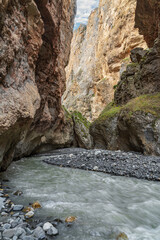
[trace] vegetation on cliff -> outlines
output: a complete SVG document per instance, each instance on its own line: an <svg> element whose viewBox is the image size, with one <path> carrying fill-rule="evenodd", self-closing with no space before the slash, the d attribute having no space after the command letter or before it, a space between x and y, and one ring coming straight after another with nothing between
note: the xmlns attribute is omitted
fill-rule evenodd
<svg viewBox="0 0 160 240"><path fill-rule="evenodd" d="M142 95L136 98L131 100L126 104L122 106L118 106L113 102L109 103L102 112L98 118L98 119L95 120L93 124L95 123L99 123L104 121L107 119L115 117L116 115L118 116L123 111L125 111L127 113L127 117L131 117L135 112L142 112L146 114L150 113L151 114L158 118L160 117L160 93L156 94L150 94Z"/></svg>

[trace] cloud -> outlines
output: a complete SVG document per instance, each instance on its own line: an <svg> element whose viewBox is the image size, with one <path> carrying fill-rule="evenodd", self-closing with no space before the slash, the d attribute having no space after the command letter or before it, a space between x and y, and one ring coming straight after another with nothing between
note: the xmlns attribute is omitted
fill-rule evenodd
<svg viewBox="0 0 160 240"><path fill-rule="evenodd" d="M81 24L87 24L88 18L92 10L96 8L98 6L99 2L99 0L77 0L77 14L75 20L75 28L76 28Z"/></svg>

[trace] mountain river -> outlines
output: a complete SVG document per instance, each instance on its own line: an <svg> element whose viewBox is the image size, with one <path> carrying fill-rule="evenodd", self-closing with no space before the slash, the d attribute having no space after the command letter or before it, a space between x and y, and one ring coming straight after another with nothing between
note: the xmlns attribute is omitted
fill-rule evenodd
<svg viewBox="0 0 160 240"><path fill-rule="evenodd" d="M8 184L9 188L24 191L21 197L12 196L13 201L26 205L37 200L41 203L42 207L36 214L40 217L44 218L51 217L59 218L64 220L67 216L75 216L78 218L71 227L67 227L63 224L58 224L59 235L53 238L56 240L115 240L118 232L125 232L130 240L160 240L160 183L132 178L112 176L104 173L92 172L82 170L58 167L46 164L42 161L44 156L38 157L32 157L13 162L6 172L1 176L9 180Z"/></svg>

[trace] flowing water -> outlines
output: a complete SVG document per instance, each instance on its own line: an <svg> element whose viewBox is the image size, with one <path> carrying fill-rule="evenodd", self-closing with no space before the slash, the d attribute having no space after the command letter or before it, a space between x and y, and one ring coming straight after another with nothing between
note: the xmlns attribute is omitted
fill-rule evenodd
<svg viewBox="0 0 160 240"><path fill-rule="evenodd" d="M46 164L42 162L43 157L30 157L32 158L23 159L17 162L12 163L8 170L4 173L3 177L7 178L11 181L7 184L12 188L23 191L23 196L17 198L17 202L22 203L26 206L30 202L37 200L41 203L43 209L36 211L42 217L52 216L57 218L64 219L69 216L76 216L77 220L70 228L63 225L59 225L59 236L55 237L56 240L115 240L118 232L125 232L128 236L129 240L160 240L160 184L157 182L150 182L131 178L112 176L106 174L73 169L61 168Z"/></svg>

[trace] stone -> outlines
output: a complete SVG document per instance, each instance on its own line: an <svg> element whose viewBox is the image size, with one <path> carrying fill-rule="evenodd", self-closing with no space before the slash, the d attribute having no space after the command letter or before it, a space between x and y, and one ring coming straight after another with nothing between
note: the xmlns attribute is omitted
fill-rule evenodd
<svg viewBox="0 0 160 240"><path fill-rule="evenodd" d="M34 209L41 208L41 206L39 202L37 200L36 202L32 204L32 208Z"/></svg>
<svg viewBox="0 0 160 240"><path fill-rule="evenodd" d="M145 50L142 48L135 48L131 50L131 52L130 57L132 62L135 63L140 63L140 62L143 58L147 52L147 50Z"/></svg>
<svg viewBox="0 0 160 240"><path fill-rule="evenodd" d="M39 239L37 240L41 240L45 239L45 233L41 227L39 226L34 230L33 235L35 237Z"/></svg>
<svg viewBox="0 0 160 240"><path fill-rule="evenodd" d="M51 223L47 222L45 224L44 222L43 229L45 231L46 231L52 227L53 225Z"/></svg>
<svg viewBox="0 0 160 240"><path fill-rule="evenodd" d="M5 212L1 212L1 216L8 216L8 213Z"/></svg>
<svg viewBox="0 0 160 240"><path fill-rule="evenodd" d="M3 225L3 229L10 229L11 228L11 224L9 224L7 223Z"/></svg>
<svg viewBox="0 0 160 240"><path fill-rule="evenodd" d="M30 235L33 233L33 230L29 229L31 228L26 227L25 229L27 234Z"/></svg>
<svg viewBox="0 0 160 240"><path fill-rule="evenodd" d="M26 235L26 232L23 228L19 227L17 228L16 229L15 237L16 235L18 238L23 235Z"/></svg>
<svg viewBox="0 0 160 240"><path fill-rule="evenodd" d="M13 211L22 211L24 207L23 205L14 205L13 207Z"/></svg>
<svg viewBox="0 0 160 240"><path fill-rule="evenodd" d="M27 219L30 218L32 218L34 216L34 212L32 211L30 211L26 213L25 216Z"/></svg>
<svg viewBox="0 0 160 240"><path fill-rule="evenodd" d="M77 218L74 216L70 216L66 218L65 221L65 222L70 223L74 222L74 220L75 222Z"/></svg>
<svg viewBox="0 0 160 240"><path fill-rule="evenodd" d="M14 235L13 240L17 240L18 238L19 237L15 236Z"/></svg>
<svg viewBox="0 0 160 240"><path fill-rule="evenodd" d="M13 217L17 217L21 214L18 212L16 213L15 214L14 212Z"/></svg>
<svg viewBox="0 0 160 240"><path fill-rule="evenodd" d="M46 233L47 232L48 235L53 236L58 234L58 231L51 223L47 222L43 225L43 229Z"/></svg>
<svg viewBox="0 0 160 240"><path fill-rule="evenodd" d="M117 237L116 240L128 240L128 239L127 235L123 232L124 233L120 233Z"/></svg>
<svg viewBox="0 0 160 240"><path fill-rule="evenodd" d="M36 239L32 236L25 236L21 239L24 240L34 240Z"/></svg>
<svg viewBox="0 0 160 240"><path fill-rule="evenodd" d="M23 192L18 190L17 191L13 193L13 195L20 196L24 193Z"/></svg>
<svg viewBox="0 0 160 240"><path fill-rule="evenodd" d="M93 170L96 171L99 169L98 166L94 166Z"/></svg>
<svg viewBox="0 0 160 240"><path fill-rule="evenodd" d="M47 231L47 235L51 236L55 236L58 235L58 230L53 226L51 226Z"/></svg>
<svg viewBox="0 0 160 240"><path fill-rule="evenodd" d="M12 228L14 229L5 229L3 232L3 237L6 238L12 238L16 233L16 228Z"/></svg>

